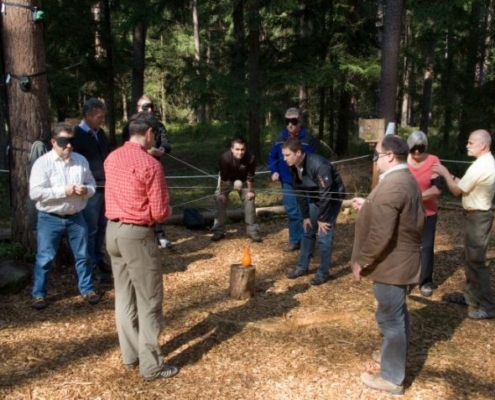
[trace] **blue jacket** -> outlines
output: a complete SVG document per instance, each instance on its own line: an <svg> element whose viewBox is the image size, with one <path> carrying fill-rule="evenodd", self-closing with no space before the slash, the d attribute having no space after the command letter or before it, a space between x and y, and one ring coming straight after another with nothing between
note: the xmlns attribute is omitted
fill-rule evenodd
<svg viewBox="0 0 495 400"><path fill-rule="evenodd" d="M275 139L269 155L268 163L271 174L278 172L279 174L279 180L283 183L287 183L292 184L292 175L287 164L284 160L282 152L282 145L289 137L289 131L285 128ZM297 137L302 143L305 153L312 153L316 152L317 146L317 140L307 131L305 127L301 127Z"/></svg>

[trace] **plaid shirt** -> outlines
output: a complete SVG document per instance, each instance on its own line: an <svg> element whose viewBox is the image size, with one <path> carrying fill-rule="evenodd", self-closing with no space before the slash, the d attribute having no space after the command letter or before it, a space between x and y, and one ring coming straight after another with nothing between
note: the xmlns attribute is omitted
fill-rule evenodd
<svg viewBox="0 0 495 400"><path fill-rule="evenodd" d="M169 198L168 189L162 165L158 161L148 154L144 148L135 142L126 142L122 147L112 152L105 161L104 165L106 180L105 192L106 216L109 220L119 220L125 223L131 223L143 225L150 225L164 221L169 214Z"/></svg>

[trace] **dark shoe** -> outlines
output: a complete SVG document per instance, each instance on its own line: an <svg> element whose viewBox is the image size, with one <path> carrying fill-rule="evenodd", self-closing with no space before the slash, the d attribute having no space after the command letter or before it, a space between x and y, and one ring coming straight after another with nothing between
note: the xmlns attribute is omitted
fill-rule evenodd
<svg viewBox="0 0 495 400"><path fill-rule="evenodd" d="M468 317L472 319L479 320L484 319L488 319L495 318L495 312L487 312L478 308L478 309L475 310L468 313Z"/></svg>
<svg viewBox="0 0 495 400"><path fill-rule="evenodd" d="M253 233L249 235L248 235L254 243L255 242L262 242L262 239L260 235L258 234L260 233Z"/></svg>
<svg viewBox="0 0 495 400"><path fill-rule="evenodd" d="M320 275L316 275L311 279L310 283L311 285L316 286L320 285L324 283L329 280L329 277L324 277Z"/></svg>
<svg viewBox="0 0 495 400"><path fill-rule="evenodd" d="M95 305L99 303L101 298L101 296L94 292L90 292L82 296L84 300L88 302L91 305Z"/></svg>
<svg viewBox="0 0 495 400"><path fill-rule="evenodd" d="M382 378L379 374L365 373L361 375L361 381L367 386L373 389L378 390L384 391L393 394L398 395L402 395L404 392L404 386L395 384Z"/></svg>
<svg viewBox="0 0 495 400"><path fill-rule="evenodd" d="M223 240L221 239L225 238L225 234L220 232L215 232L211 238L211 240L215 242L218 241Z"/></svg>
<svg viewBox="0 0 495 400"><path fill-rule="evenodd" d="M102 260L100 260L97 264L97 266L100 272L103 272L101 273L112 275L112 270L111 266Z"/></svg>
<svg viewBox="0 0 495 400"><path fill-rule="evenodd" d="M302 270L296 268L288 273L287 273L286 277L289 279L294 279L298 278L307 274L307 270Z"/></svg>
<svg viewBox="0 0 495 400"><path fill-rule="evenodd" d="M135 361L135 362L128 364L123 364L124 369L128 370L132 370L136 369L139 365L139 361Z"/></svg>
<svg viewBox="0 0 495 400"><path fill-rule="evenodd" d="M159 231L161 232L157 232L156 235L159 247L163 249L168 249L173 247L172 242L166 239L165 235L163 231Z"/></svg>
<svg viewBox="0 0 495 400"><path fill-rule="evenodd" d="M371 356L372 360L379 364L381 363L381 350L377 350L373 352Z"/></svg>
<svg viewBox="0 0 495 400"><path fill-rule="evenodd" d="M289 243L285 248L284 246L283 251L286 252L292 252L300 249L300 244L298 243Z"/></svg>
<svg viewBox="0 0 495 400"><path fill-rule="evenodd" d="M169 378L174 376L179 372L178 368L172 365L168 364L163 364L161 370L152 375L144 376L142 377L146 380L152 380L164 378Z"/></svg>
<svg viewBox="0 0 495 400"><path fill-rule="evenodd" d="M45 298L38 297L34 299L33 303L33 307L37 310L41 310L47 307L48 304Z"/></svg>
<svg viewBox="0 0 495 400"><path fill-rule="evenodd" d="M435 288L434 287L431 283L428 283L420 287L420 292L423 297L429 297L432 295Z"/></svg>
<svg viewBox="0 0 495 400"><path fill-rule="evenodd" d="M448 302L460 305L467 306L469 305L465 298L465 296L461 293L451 293L443 296L443 299Z"/></svg>

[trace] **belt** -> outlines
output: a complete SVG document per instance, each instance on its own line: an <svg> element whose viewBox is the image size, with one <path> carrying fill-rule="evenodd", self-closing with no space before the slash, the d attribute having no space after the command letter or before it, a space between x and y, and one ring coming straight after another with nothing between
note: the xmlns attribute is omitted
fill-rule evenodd
<svg viewBox="0 0 495 400"><path fill-rule="evenodd" d="M72 217L78 214L78 213L63 215L55 214L57 213L44 212L44 213L54 217L65 219Z"/></svg>
<svg viewBox="0 0 495 400"><path fill-rule="evenodd" d="M124 222L119 219L113 219L109 221L116 223L120 223L126 225L138 226L143 227L150 228L154 227L154 224L152 225L147 224L143 223L136 223Z"/></svg>
<svg viewBox="0 0 495 400"><path fill-rule="evenodd" d="M492 210L490 209L488 210L464 210L465 215L466 214L479 213L488 212Z"/></svg>

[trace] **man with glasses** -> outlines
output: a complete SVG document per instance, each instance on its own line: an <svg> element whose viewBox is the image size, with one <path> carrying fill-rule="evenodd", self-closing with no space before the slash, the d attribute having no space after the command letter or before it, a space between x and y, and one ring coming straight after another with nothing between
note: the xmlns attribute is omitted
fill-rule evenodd
<svg viewBox="0 0 495 400"><path fill-rule="evenodd" d="M158 160L166 154L171 153L171 145L166 128L162 122L157 121L155 140L154 144L147 152ZM146 112L155 116L154 105L150 97L144 95L139 98L137 105L137 112ZM172 243L166 239L162 224L156 224L155 229L156 237L161 248L172 248ZM129 124L126 124L123 129L122 134L122 141L124 142L128 141L130 137L129 130Z"/></svg>
<svg viewBox="0 0 495 400"><path fill-rule="evenodd" d="M129 369L139 368L141 376L146 380L152 380L172 377L178 373L177 367L164 363L158 341L163 323L162 305L163 299L163 274L160 256L154 237L154 224L163 222L171 213L167 184L162 165L146 152L154 145L157 119L145 111L131 116L129 129L131 138L121 147L110 154L104 164L107 181L105 196L107 208L106 215L109 221L106 236L107 250L111 258L115 289L115 303L116 323L124 368Z"/></svg>
<svg viewBox="0 0 495 400"><path fill-rule="evenodd" d="M292 176L288 166L284 159L282 152L282 145L289 139L298 139L302 144L305 153L314 153L316 150L317 142L313 136L306 129L302 124L300 111L296 108L289 108L285 114L286 128L275 138L269 155L268 164L270 169L272 181L280 181L282 186L283 204L288 218L289 244L282 249L286 252L291 252L299 249L302 235L302 219L298 204L297 197L292 184Z"/></svg>
<svg viewBox="0 0 495 400"><path fill-rule="evenodd" d="M406 359L409 342L410 321L406 301L408 285L417 283L419 276L421 253L421 239L425 215L420 188L406 165L409 149L405 140L397 136L390 134L377 144L373 159L377 164L380 181L367 198L352 198L352 207L359 212L355 226L355 237L351 264L354 278L359 281L363 275L373 280L373 291L378 304L375 316L384 340L380 351L373 352L372 359L380 364L381 370L379 374L363 373L360 380L370 388L396 394L402 394L404 390L403 383L405 376Z"/></svg>
<svg viewBox="0 0 495 400"><path fill-rule="evenodd" d="M36 160L33 166L29 182L29 190L30 198L35 201L38 212L37 233L37 251L34 269L34 283L32 293L34 300L33 307L39 311L48 305L47 298L47 283L53 260L56 255L61 235L66 232L68 237L68 241L74 256L78 282L78 289L82 296L89 304L94 305L100 301L100 297L95 291L92 274L93 269L88 252L88 229L82 213L87 204L89 198L95 194L95 181L91 173L88 161L81 155L73 152L73 127L65 123L60 123L54 126L51 140L52 150Z"/></svg>
<svg viewBox="0 0 495 400"><path fill-rule="evenodd" d="M447 301L465 306L469 306L473 309L467 313L470 319L487 319L495 317L495 303L491 287L490 274L491 276L490 266L486 264L486 255L488 244L491 234L493 219L492 200L495 193L495 161L490 149L492 139L490 134L485 130L476 130L470 134L466 148L468 155L477 158L461 179L453 177L443 165L433 165L433 171L443 176L451 193L455 196L462 195L462 203L464 210L464 225L465 229L464 240L465 269L466 281L464 293L453 293L446 296Z"/></svg>
<svg viewBox="0 0 495 400"><path fill-rule="evenodd" d="M316 235L318 234L319 253L320 263L315 275L310 281L310 285L320 285L324 283L330 278L329 274L337 216L341 209L342 201L345 196L345 188L340 175L330 162L317 154L305 153L302 143L297 139L288 139L282 146L282 152L285 161L289 167L292 175L294 189L298 194L297 199L303 220L302 225L303 232L301 240L301 249L297 266L285 276L289 279L295 279L307 274L316 243Z"/></svg>

